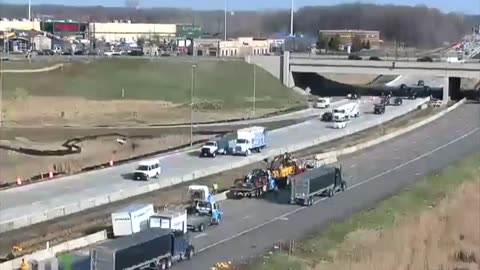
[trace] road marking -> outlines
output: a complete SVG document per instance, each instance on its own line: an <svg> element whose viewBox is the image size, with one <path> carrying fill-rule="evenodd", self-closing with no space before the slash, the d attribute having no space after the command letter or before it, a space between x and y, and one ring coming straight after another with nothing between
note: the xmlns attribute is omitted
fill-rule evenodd
<svg viewBox="0 0 480 270"><path fill-rule="evenodd" d="M354 164L349 167L352 168L353 168L357 166L357 164Z"/></svg>
<svg viewBox="0 0 480 270"><path fill-rule="evenodd" d="M288 217L282 217L284 218L280 218L280 220L288 220Z"/></svg>
<svg viewBox="0 0 480 270"><path fill-rule="evenodd" d="M196 235L195 234L194 238L198 238L207 236L209 234L205 233L201 233Z"/></svg>
<svg viewBox="0 0 480 270"><path fill-rule="evenodd" d="M413 159L394 167L394 168L385 171L377 175L360 182L354 185L348 187L346 190L350 190L379 178L389 173L404 167L418 160L430 155L473 134L480 130L480 128L475 128L475 129L445 144L423 154ZM214 247L231 240L239 237L257 229L263 227L276 221L284 219L293 214L305 209L308 207L303 206L282 215L255 226L251 228L238 233L200 249L196 252L202 252L206 250ZM325 197L314 202L314 206L315 205L329 198Z"/></svg>

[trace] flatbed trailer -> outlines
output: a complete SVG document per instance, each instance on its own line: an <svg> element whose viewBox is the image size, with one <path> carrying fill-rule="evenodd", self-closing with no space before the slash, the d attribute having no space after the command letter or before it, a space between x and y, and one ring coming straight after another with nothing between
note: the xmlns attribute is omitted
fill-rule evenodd
<svg viewBox="0 0 480 270"><path fill-rule="evenodd" d="M235 198L239 198L248 197L248 198L255 197L259 197L263 195L269 191L269 181L270 176L268 171L264 170L256 169L250 174L246 176L244 180L240 181L236 181L236 184L230 188L230 192Z"/></svg>

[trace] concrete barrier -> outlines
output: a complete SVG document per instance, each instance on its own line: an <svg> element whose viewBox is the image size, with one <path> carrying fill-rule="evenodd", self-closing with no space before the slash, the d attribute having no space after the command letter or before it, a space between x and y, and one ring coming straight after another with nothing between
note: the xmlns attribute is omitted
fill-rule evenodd
<svg viewBox="0 0 480 270"><path fill-rule="evenodd" d="M465 98L448 108L436 114L407 127L388 134L382 136L378 138L350 147L319 154L315 155L315 159L326 159L340 156L353 153L364 149L381 143L404 134L432 122L437 119L441 117L447 113L457 108L464 103L465 103L466 99Z"/></svg>
<svg viewBox="0 0 480 270"><path fill-rule="evenodd" d="M362 126L348 127L338 133L319 137L313 140L299 143L295 145L286 146L280 149L268 149L262 153L251 156L247 158L239 158L236 162L202 170L203 171L193 172L180 177L175 177L168 179L162 179L158 180L157 185L146 185L141 188L121 192L117 192L105 195L105 199L97 200L97 198L92 198L80 202L79 211L110 203L156 190L184 182L188 182L205 176L219 173L226 170L239 168L258 161L287 152L294 152L314 146L320 143L340 138L356 132L370 128L382 122L386 122L405 114L406 112L395 111L382 119L384 120L374 119L365 122ZM4 232L9 230L16 229L33 224L33 223L25 224L25 216L17 219L2 222L0 225L0 232ZM47 218L70 214L76 209L68 204L67 206L52 210L47 213ZM407 112L415 110L418 108L412 107ZM425 99L426 104L430 99ZM28 215L26 220L31 220ZM325 156L327 158L332 156Z"/></svg>
<svg viewBox="0 0 480 270"><path fill-rule="evenodd" d="M52 247L48 249L43 250L18 258L0 264L0 270L14 270L19 269L23 258L27 261L41 261L47 259L52 258L56 256L56 254L76 249L85 247L107 239L107 234L106 230L104 230L99 232L76 239L69 241L63 243Z"/></svg>

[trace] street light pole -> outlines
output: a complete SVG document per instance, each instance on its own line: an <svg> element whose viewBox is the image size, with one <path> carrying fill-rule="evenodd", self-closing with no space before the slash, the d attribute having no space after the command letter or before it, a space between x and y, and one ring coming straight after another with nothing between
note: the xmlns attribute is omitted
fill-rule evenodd
<svg viewBox="0 0 480 270"><path fill-rule="evenodd" d="M257 65L253 64L253 118L255 117L256 103L256 66Z"/></svg>
<svg viewBox="0 0 480 270"><path fill-rule="evenodd" d="M28 20L31 21L31 0L29 0L28 3Z"/></svg>
<svg viewBox="0 0 480 270"><path fill-rule="evenodd" d="M293 36L294 32L293 28L294 24L294 0L291 0L291 6L290 23L290 36L294 37Z"/></svg>
<svg viewBox="0 0 480 270"><path fill-rule="evenodd" d="M227 0L224 0L224 41L228 40L227 39Z"/></svg>
<svg viewBox="0 0 480 270"><path fill-rule="evenodd" d="M194 145L193 144L193 105L194 87L194 73L195 65L192 65L191 76L191 82L190 101L190 146Z"/></svg>

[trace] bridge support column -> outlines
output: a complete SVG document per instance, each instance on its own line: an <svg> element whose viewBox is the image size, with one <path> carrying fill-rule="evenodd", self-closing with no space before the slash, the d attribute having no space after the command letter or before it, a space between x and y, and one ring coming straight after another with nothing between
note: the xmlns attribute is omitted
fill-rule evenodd
<svg viewBox="0 0 480 270"><path fill-rule="evenodd" d="M443 91L442 100L445 105L449 102L450 84L450 78L447 76L445 76L444 79L443 87Z"/></svg>
<svg viewBox="0 0 480 270"><path fill-rule="evenodd" d="M290 52L288 51L284 51L284 53L282 57L282 82L285 86L290 87L292 78L291 79L290 64Z"/></svg>

